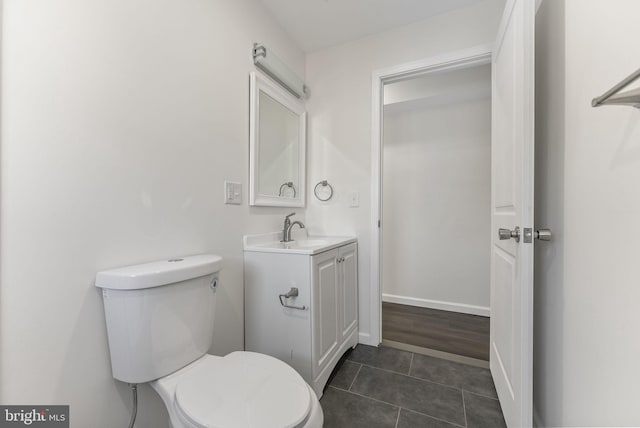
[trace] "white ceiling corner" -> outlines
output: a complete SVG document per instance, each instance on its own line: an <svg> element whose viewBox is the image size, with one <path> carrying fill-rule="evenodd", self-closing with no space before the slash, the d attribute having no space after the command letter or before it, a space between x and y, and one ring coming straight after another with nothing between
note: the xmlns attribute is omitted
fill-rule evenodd
<svg viewBox="0 0 640 428"><path fill-rule="evenodd" d="M275 19L306 53L332 46L342 44L362 37L423 20L435 15L476 3L482 0L261 0Z"/></svg>

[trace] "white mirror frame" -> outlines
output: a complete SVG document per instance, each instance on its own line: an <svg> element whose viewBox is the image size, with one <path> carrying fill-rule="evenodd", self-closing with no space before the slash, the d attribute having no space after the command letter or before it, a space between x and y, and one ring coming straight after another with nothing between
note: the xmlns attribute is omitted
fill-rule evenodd
<svg viewBox="0 0 640 428"><path fill-rule="evenodd" d="M257 72L250 72L250 133L249 202L251 206L298 207L305 207L306 171L306 114L304 104L284 89L268 78ZM298 168L300 181L298 186L296 198L285 198L258 194L259 184L259 127L260 123L259 112L259 92L263 92L281 104L299 117L299 163Z"/></svg>

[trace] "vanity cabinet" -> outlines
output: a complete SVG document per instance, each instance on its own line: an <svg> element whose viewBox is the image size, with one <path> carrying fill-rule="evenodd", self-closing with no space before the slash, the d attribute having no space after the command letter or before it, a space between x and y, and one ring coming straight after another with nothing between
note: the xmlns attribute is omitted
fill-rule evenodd
<svg viewBox="0 0 640 428"><path fill-rule="evenodd" d="M245 285L245 350L269 354L284 361L298 371L320 397L325 384L340 358L349 347L355 347L358 340L357 244L353 238L343 238L344 242L325 251L321 248L311 254L244 250ZM290 293L292 288L297 289L297 297Z"/></svg>

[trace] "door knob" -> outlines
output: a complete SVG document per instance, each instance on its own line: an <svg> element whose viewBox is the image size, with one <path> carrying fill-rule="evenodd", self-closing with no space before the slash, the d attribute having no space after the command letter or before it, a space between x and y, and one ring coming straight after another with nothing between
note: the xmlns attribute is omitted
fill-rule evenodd
<svg viewBox="0 0 640 428"><path fill-rule="evenodd" d="M520 230L519 226L516 226L514 230L504 229L505 228L500 228L498 232L499 238L501 240L507 240L513 238L517 242L521 241L520 240Z"/></svg>
<svg viewBox="0 0 640 428"><path fill-rule="evenodd" d="M552 237L552 233L550 229L537 229L535 233L535 238L542 241L551 241Z"/></svg>

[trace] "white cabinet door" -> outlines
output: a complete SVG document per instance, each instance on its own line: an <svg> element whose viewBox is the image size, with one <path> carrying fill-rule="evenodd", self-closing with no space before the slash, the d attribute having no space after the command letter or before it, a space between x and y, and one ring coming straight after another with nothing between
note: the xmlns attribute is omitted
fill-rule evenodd
<svg viewBox="0 0 640 428"><path fill-rule="evenodd" d="M339 308L340 314L340 324L341 340L344 340L356 328L358 319L357 256L357 244L353 243L339 248L338 259L339 261L340 285L341 296Z"/></svg>
<svg viewBox="0 0 640 428"><path fill-rule="evenodd" d="M313 256L313 302L314 364L314 377L322 370L337 350L339 338L338 301L340 295L339 288L339 279L337 263L338 250L333 250Z"/></svg>

